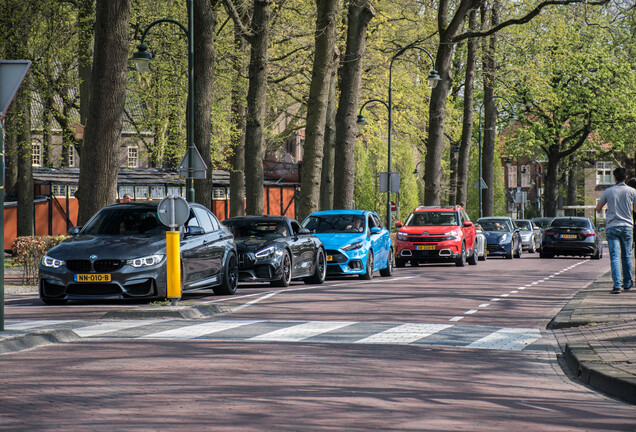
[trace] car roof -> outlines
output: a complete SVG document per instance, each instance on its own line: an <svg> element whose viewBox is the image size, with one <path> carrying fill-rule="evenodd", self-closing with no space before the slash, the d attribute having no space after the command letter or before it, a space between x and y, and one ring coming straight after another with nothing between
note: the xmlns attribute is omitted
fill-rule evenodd
<svg viewBox="0 0 636 432"><path fill-rule="evenodd" d="M482 217L477 220L513 220L509 217L505 216L491 216L489 217Z"/></svg>
<svg viewBox="0 0 636 432"><path fill-rule="evenodd" d="M586 217L576 217L568 216L565 216L561 217L556 217L552 219L555 220L573 220L590 221L590 219Z"/></svg>
<svg viewBox="0 0 636 432"><path fill-rule="evenodd" d="M343 209L339 210L326 210L315 212L308 216L329 215L340 215L344 214L357 215L364 215L373 212L366 210L356 210Z"/></svg>
<svg viewBox="0 0 636 432"><path fill-rule="evenodd" d="M423 206L419 206L412 211L415 212L421 212L438 211L442 210L455 212L461 210L459 209L463 209L462 207L457 205L453 206L425 206L421 205Z"/></svg>
<svg viewBox="0 0 636 432"><path fill-rule="evenodd" d="M120 208L118 207L127 208L132 208L151 209L156 210L160 202L161 201L134 201L126 203L117 203L109 205L103 208Z"/></svg>
<svg viewBox="0 0 636 432"><path fill-rule="evenodd" d="M248 215L246 216L239 216L227 219L221 222L224 223L230 221L244 221L248 222L253 221L259 221L278 222L282 221L286 222L293 221L293 219L285 216L273 215Z"/></svg>

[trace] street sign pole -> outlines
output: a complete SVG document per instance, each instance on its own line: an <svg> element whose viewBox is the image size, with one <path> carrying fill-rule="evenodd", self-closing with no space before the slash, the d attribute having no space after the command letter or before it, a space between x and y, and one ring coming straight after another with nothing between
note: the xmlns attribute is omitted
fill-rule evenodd
<svg viewBox="0 0 636 432"><path fill-rule="evenodd" d="M2 211L0 211L0 241L2 245L2 252L0 258L0 331L4 331L4 297L5 295L4 288L4 191L5 168L4 145L4 136L3 119L14 97L21 85L30 67L31 62L27 60L0 60L0 199L2 203Z"/></svg>

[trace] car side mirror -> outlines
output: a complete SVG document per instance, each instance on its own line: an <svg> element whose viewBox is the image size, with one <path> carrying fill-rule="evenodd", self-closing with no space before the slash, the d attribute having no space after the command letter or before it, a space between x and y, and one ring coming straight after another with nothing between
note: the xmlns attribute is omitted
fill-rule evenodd
<svg viewBox="0 0 636 432"><path fill-rule="evenodd" d="M300 228L298 231L298 235L310 235L311 233L311 231L309 229L305 228Z"/></svg>
<svg viewBox="0 0 636 432"><path fill-rule="evenodd" d="M68 230L68 234L72 236L74 236L78 235L81 230L84 227L80 226L75 226L77 227L73 227Z"/></svg>
<svg viewBox="0 0 636 432"><path fill-rule="evenodd" d="M400 222L396 222L395 225L396 228L402 228L403 226L404 225Z"/></svg>
<svg viewBox="0 0 636 432"><path fill-rule="evenodd" d="M205 231L202 227L196 226L192 226L186 228L184 236L186 237L189 236L194 236L201 235L205 233Z"/></svg>
<svg viewBox="0 0 636 432"><path fill-rule="evenodd" d="M372 235L373 234L377 234L381 233L382 229L380 227L374 226L376 227L372 227L370 231Z"/></svg>
<svg viewBox="0 0 636 432"><path fill-rule="evenodd" d="M466 227L470 227L474 225L471 221L464 221L463 226Z"/></svg>

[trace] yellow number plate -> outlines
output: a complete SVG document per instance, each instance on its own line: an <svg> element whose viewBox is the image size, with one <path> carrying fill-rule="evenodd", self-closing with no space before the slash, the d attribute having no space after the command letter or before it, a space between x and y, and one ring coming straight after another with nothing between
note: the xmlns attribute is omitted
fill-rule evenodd
<svg viewBox="0 0 636 432"><path fill-rule="evenodd" d="M561 236L560 237L564 239L576 239L578 236L574 234L561 234Z"/></svg>
<svg viewBox="0 0 636 432"><path fill-rule="evenodd" d="M327 262L329 262L333 261L333 256L331 255L327 255Z"/></svg>
<svg viewBox="0 0 636 432"><path fill-rule="evenodd" d="M74 278L76 282L110 282L111 280L111 274L76 274Z"/></svg>
<svg viewBox="0 0 636 432"><path fill-rule="evenodd" d="M418 245L417 247L416 245L416 250L435 250L435 246L433 245Z"/></svg>

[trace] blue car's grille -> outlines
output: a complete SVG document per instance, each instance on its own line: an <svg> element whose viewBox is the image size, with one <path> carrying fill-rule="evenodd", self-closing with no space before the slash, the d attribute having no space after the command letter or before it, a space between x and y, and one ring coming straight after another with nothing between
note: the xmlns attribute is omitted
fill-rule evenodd
<svg viewBox="0 0 636 432"><path fill-rule="evenodd" d="M343 263L347 261L348 260L347 256L343 254L336 250L332 250L328 249L326 252L327 256L331 256L331 260L328 260L328 264L331 263Z"/></svg>

